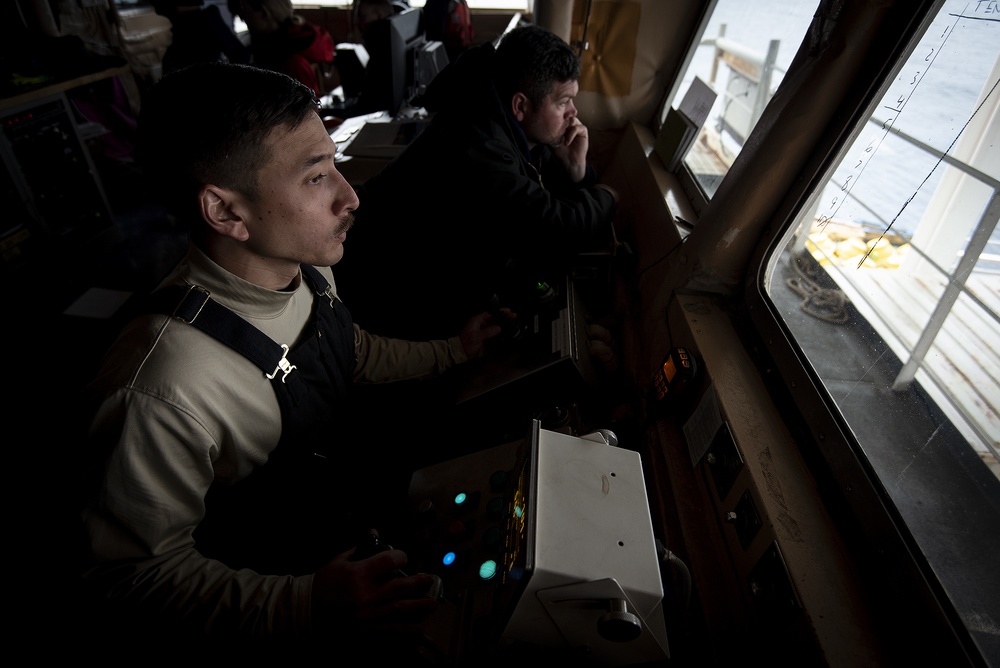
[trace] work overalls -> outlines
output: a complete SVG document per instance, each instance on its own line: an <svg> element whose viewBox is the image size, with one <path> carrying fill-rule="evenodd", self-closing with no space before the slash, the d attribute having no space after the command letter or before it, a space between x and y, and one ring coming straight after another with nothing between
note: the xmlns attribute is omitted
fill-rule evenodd
<svg viewBox="0 0 1000 668"><path fill-rule="evenodd" d="M197 548L203 555L218 559L233 568L250 568L262 574L301 574L313 572L338 553L350 548L364 529L362 520L350 508L357 496L355 471L367 464L359 459L370 449L356 441L350 406L352 378L357 363L352 319L345 305L333 295L331 286L315 268L303 264L301 273L314 294L313 314L293 349L278 344L214 300L201 288L170 287L157 292L158 303L177 305L166 310L235 349L259 366L274 390L281 410L281 440L266 462L245 479L229 486L216 481L206 497L206 515L194 532Z"/></svg>

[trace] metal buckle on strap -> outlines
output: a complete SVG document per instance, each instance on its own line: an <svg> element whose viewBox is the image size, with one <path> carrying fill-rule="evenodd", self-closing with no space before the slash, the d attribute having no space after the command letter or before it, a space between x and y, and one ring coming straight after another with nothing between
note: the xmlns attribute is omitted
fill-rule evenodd
<svg viewBox="0 0 1000 668"><path fill-rule="evenodd" d="M327 285L326 289L320 294L327 297L329 301L330 307L333 308L335 303L336 297L334 294L331 286Z"/></svg>
<svg viewBox="0 0 1000 668"><path fill-rule="evenodd" d="M282 358L279 360L275 369L271 374L265 374L268 379L272 379L275 378L279 370L284 372L281 380L283 384L288 375L297 367L289 362L286 357L289 350L288 346L285 344L281 344L283 351Z"/></svg>
<svg viewBox="0 0 1000 668"><path fill-rule="evenodd" d="M193 323L201 313L205 305L208 301L210 297L210 292L206 289L197 285L192 285L175 309L172 316L180 320L189 324ZM190 318L186 318L180 314L181 308L185 306L194 291L202 292L202 299L195 312Z"/></svg>

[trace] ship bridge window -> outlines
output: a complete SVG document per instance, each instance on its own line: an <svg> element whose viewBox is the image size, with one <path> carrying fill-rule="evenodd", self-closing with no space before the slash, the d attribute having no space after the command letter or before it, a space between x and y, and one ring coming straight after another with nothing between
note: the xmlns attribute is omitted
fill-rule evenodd
<svg viewBox="0 0 1000 668"><path fill-rule="evenodd" d="M528 0L467 0L470 9L492 9L521 11L527 13L530 9ZM304 7L352 7L354 0L292 0L292 5ZM423 7L427 0L410 0L406 3L412 7Z"/></svg>
<svg viewBox="0 0 1000 668"><path fill-rule="evenodd" d="M941 1L868 109L770 253L760 281L768 305L826 401L846 445L872 478L926 572L939 584L979 650L996 662L1000 657L1000 580L996 566L1000 548L1000 241L996 228L1000 210L1000 12L996 2ZM828 427L813 424L826 452L834 453Z"/></svg>
<svg viewBox="0 0 1000 668"><path fill-rule="evenodd" d="M670 109L684 110L684 97L695 87L695 98L705 99L696 93L702 83L708 87L710 108L700 128L694 127L690 142L684 142L681 167L675 169L693 205L699 211L712 196L732 165L781 81L809 26L817 6L816 2L793 3L782 0L747 2L743 0L716 0L703 20L701 35L688 55L688 64L672 96L670 104L664 106L661 123L665 121Z"/></svg>

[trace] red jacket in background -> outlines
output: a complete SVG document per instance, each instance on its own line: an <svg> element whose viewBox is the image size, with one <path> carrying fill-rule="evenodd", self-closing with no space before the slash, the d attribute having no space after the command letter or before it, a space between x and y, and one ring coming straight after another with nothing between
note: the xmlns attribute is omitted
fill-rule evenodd
<svg viewBox="0 0 1000 668"><path fill-rule="evenodd" d="M251 46L254 65L284 73L300 81L311 88L318 98L322 93L313 64L328 64L334 61L335 47L331 35L322 27L305 21L297 17L274 33L254 36Z"/></svg>

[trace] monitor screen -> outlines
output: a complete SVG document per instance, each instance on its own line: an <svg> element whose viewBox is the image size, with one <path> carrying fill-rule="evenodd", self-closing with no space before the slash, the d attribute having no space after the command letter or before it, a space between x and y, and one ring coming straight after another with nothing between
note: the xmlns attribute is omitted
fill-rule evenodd
<svg viewBox="0 0 1000 668"><path fill-rule="evenodd" d="M411 102L425 91L427 86L449 62L442 42L426 40L421 8L411 8L375 22L367 29L364 45L342 45L338 46L337 62L345 97L345 109L339 111L345 118L380 111L388 111L392 117L396 117L404 105ZM356 54L366 54L367 62L360 70L357 66Z"/></svg>
<svg viewBox="0 0 1000 668"><path fill-rule="evenodd" d="M393 115L398 113L404 102L408 101L413 94L412 87L416 61L416 54L426 41L423 30L422 11L418 8L412 8L388 17L389 22L392 84L389 112Z"/></svg>
<svg viewBox="0 0 1000 668"><path fill-rule="evenodd" d="M369 59L369 55L363 44L343 43L336 46L334 63L338 73L342 87L345 100L357 100L364 90L366 71Z"/></svg>

